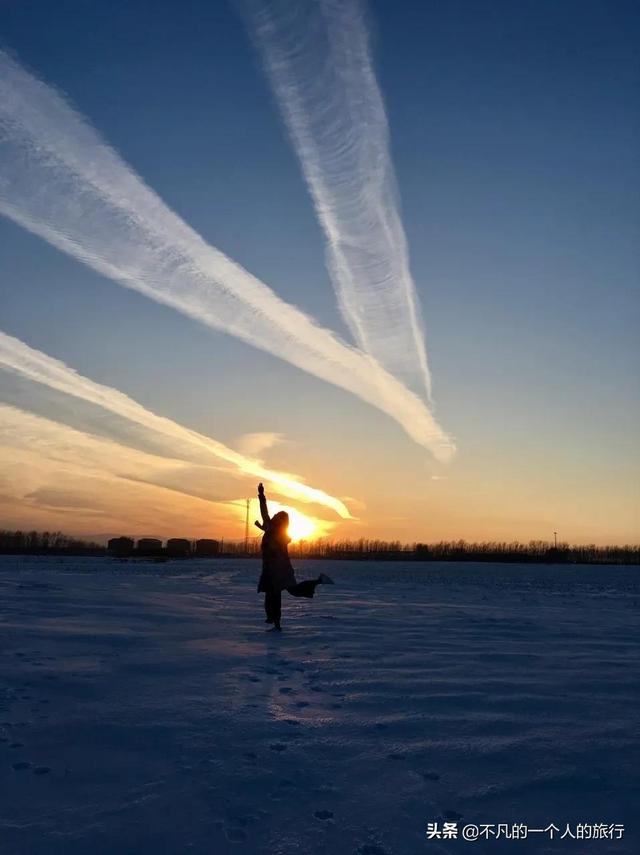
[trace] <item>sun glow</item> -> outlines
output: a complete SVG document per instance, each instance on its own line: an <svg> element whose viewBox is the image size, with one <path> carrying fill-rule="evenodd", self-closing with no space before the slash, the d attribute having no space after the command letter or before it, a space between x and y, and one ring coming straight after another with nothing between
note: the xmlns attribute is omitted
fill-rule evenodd
<svg viewBox="0 0 640 855"><path fill-rule="evenodd" d="M323 537L334 527L331 522L318 518L311 517L288 505L282 504L269 498L268 503L269 514L271 518L280 511L285 511L289 516L289 523L288 534L292 542L296 542L306 539ZM258 502L252 498L249 512L250 520L254 519L259 520ZM233 500L240 512L242 521L244 522L246 511L246 500Z"/></svg>
<svg viewBox="0 0 640 855"><path fill-rule="evenodd" d="M318 528L317 524L311 519L305 515L293 509L287 508L289 515L289 536L293 542L308 538L314 534Z"/></svg>

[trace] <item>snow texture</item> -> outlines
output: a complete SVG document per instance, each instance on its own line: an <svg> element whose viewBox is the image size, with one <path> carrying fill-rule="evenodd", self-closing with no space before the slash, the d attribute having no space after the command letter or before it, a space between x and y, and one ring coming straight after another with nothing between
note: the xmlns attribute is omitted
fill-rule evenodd
<svg viewBox="0 0 640 855"><path fill-rule="evenodd" d="M633 853L640 851L637 817L638 619L639 585L637 568L299 562L299 579L327 570L337 585L322 588L313 602L284 597L283 634L265 632L255 561L223 560L158 564L101 559L4 558L0 559L0 846L3 855L112 855L118 853L259 853L274 855L413 855L420 852ZM426 823L445 820L463 823L523 822L533 827L583 822L625 823L622 840L575 841L534 838L514 842L426 840Z"/></svg>

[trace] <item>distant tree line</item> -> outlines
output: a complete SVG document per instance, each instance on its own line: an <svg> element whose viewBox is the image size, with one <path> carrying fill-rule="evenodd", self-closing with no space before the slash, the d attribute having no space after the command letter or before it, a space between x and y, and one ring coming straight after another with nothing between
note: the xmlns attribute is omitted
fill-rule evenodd
<svg viewBox="0 0 640 855"><path fill-rule="evenodd" d="M69 555L100 555L105 553L105 547L97 543L90 542L58 532L18 531L0 530L0 554L46 554Z"/></svg>
<svg viewBox="0 0 640 855"><path fill-rule="evenodd" d="M408 560L412 558L415 551L415 544L403 544L399 541L387 541L363 538L356 540L330 540L325 538L316 540L302 540L290 545L289 550L290 554L298 558L310 558L380 560Z"/></svg>
<svg viewBox="0 0 640 855"><path fill-rule="evenodd" d="M237 541L225 540L221 542L221 555L231 557L235 556L244 557L258 557L261 551L260 548L261 537L254 537L249 539L245 545L245 540Z"/></svg>
<svg viewBox="0 0 640 855"><path fill-rule="evenodd" d="M341 560L464 561L534 563L640 564L640 545L605 546L589 545L571 546L563 543L556 546L546 541L538 540L527 543L492 541L487 542L445 541L429 544L419 542L410 544L376 539L336 540L322 538L314 540L302 540L290 545L290 556L295 559L307 558ZM106 546L56 532L18 531L0 530L0 554L107 555ZM252 538L246 543L242 541L220 541L218 555L232 557L258 557L260 553L260 538ZM200 541L205 544L215 541Z"/></svg>
<svg viewBox="0 0 640 855"><path fill-rule="evenodd" d="M537 563L577 563L640 564L640 545L606 546L589 545L571 546L567 544L554 545L545 541L532 541L528 543L491 541L487 542L443 541L431 544L421 543L403 544L398 541L389 541L362 539L355 541L334 541L322 539L313 541L300 541L290 546L291 557L363 560L446 561L471 561Z"/></svg>

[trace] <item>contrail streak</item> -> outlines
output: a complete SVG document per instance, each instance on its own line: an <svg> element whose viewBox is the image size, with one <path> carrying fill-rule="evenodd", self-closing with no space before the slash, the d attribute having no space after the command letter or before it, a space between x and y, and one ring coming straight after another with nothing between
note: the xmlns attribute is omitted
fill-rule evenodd
<svg viewBox="0 0 640 855"><path fill-rule="evenodd" d="M320 504L333 510L341 517L347 519L352 517L344 503L329 494L300 482L286 474L266 468L257 461L241 454L213 439L184 427L169 419L155 414L118 390L95 382L78 373L63 362L35 349L18 339L0 331L0 366L34 381L97 406L179 443L186 443L233 465L240 473L270 482L282 494L298 500Z"/></svg>
<svg viewBox="0 0 640 855"><path fill-rule="evenodd" d="M413 439L443 461L451 456L455 447L421 399L404 386L369 355L349 346L294 306L282 301L269 287L205 241L161 201L84 120L57 92L33 76L0 50L0 211L23 227L106 276L215 329L222 330L279 357L320 378L349 391L393 417Z"/></svg>
<svg viewBox="0 0 640 855"><path fill-rule="evenodd" d="M398 208L394 171L390 155L388 119L371 60L368 33L360 0L241 0L294 146L327 241L327 261L340 309L359 346L392 374L430 394L430 380L418 298L410 270L407 243Z"/></svg>

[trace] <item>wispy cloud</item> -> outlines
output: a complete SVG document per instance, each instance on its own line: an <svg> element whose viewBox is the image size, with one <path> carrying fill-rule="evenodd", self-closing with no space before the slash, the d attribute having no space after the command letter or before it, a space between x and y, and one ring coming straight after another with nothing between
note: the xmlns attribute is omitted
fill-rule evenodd
<svg viewBox="0 0 640 855"><path fill-rule="evenodd" d="M179 460L160 457L127 447L104 437L97 437L15 407L0 405L0 514L5 525L63 528L74 533L94 534L97 530L141 534L201 536L236 531L240 536L242 516L232 501L214 493L209 478L209 489L200 494L191 481L192 470ZM237 488L237 481L226 485L232 496Z"/></svg>
<svg viewBox="0 0 640 855"><path fill-rule="evenodd" d="M0 366L49 387L95 405L171 440L179 457L181 446L197 447L204 462L212 457L230 464L240 473L268 483L280 494L299 501L319 504L332 509L343 518L350 518L349 510L342 501L320 490L303 483L291 475L267 468L258 461L240 453L213 439L183 426L167 418L157 415L139 404L131 398L115 389L95 382L81 375L61 361L30 347L25 343L0 331Z"/></svg>
<svg viewBox="0 0 640 855"><path fill-rule="evenodd" d="M36 78L0 50L0 213L106 276L215 329L222 330L279 357L316 376L349 391L393 417L415 441L430 449L439 460L450 457L455 447L422 400L370 356L344 343L332 332L319 326L304 312L280 299L268 286L206 242L160 200L59 93Z"/></svg>
<svg viewBox="0 0 640 855"><path fill-rule="evenodd" d="M418 300L409 265L407 242L398 209L394 171L389 148L389 130L384 104L374 71L363 7L359 0L244 0L242 5L285 120L327 240L327 262L341 310L358 344L394 375L430 394L430 379Z"/></svg>
<svg viewBox="0 0 640 855"><path fill-rule="evenodd" d="M236 445L238 450L243 453L252 457L257 457L277 444L282 442L283 438L282 434L274 432L255 432L244 434L238 438Z"/></svg>

